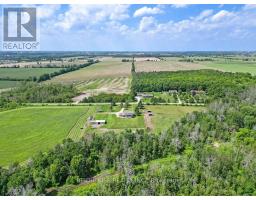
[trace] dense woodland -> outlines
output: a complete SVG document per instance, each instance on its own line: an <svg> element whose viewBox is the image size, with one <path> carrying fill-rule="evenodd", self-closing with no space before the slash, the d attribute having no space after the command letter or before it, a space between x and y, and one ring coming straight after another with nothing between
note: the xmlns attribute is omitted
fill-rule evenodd
<svg viewBox="0 0 256 200"><path fill-rule="evenodd" d="M223 72L212 70L194 70L190 71L164 72L154 72L148 73L142 72L133 74L132 87L132 92L159 92L172 90L176 90L184 92L194 90L202 90L206 91L208 95L212 96L213 98L224 97L227 93L238 94L242 92L245 88L256 83L256 78L250 74L244 73L235 73Z"/></svg>
<svg viewBox="0 0 256 200"><path fill-rule="evenodd" d="M73 97L78 94L77 90L71 85L51 84L40 84L29 82L25 82L20 85L22 86L12 89L12 90L1 93L0 98L0 110L3 109L14 108L19 105L21 105L25 103L67 103L72 102L72 97Z"/></svg>
<svg viewBox="0 0 256 200"><path fill-rule="evenodd" d="M256 195L256 178L255 174L256 164L256 88L252 88L234 97L228 93L224 99L216 100L210 104L205 112L196 112L187 115L171 126L169 130L158 134L149 134L142 131L131 132L127 130L120 134L111 133L97 134L88 134L78 142L74 142L69 139L47 152L41 153L30 159L26 165L11 164L8 169L0 168L0 195L35 195L46 194L46 188L57 187L64 185L77 184L81 178L91 177L106 169L112 169L116 170L115 177L105 177L104 180L80 191L79 195ZM66 186L59 189L58 195L74 195L73 190ZM170 162L162 163L146 164L150 161L159 158L171 158Z"/></svg>

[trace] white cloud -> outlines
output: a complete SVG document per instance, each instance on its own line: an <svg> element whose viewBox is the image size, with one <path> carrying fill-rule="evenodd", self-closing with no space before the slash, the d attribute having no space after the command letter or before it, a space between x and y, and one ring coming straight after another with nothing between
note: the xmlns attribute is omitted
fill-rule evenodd
<svg viewBox="0 0 256 200"><path fill-rule="evenodd" d="M231 12L224 10L222 10L220 11L213 16L212 17L212 21L219 21L224 19L227 18L234 16L235 15Z"/></svg>
<svg viewBox="0 0 256 200"><path fill-rule="evenodd" d="M213 10L205 10L201 12L196 18L197 20L201 20L207 17L208 17L213 14Z"/></svg>
<svg viewBox="0 0 256 200"><path fill-rule="evenodd" d="M58 20L55 25L58 27L62 28L65 30L67 30L75 26L84 27L89 27L96 24L103 23L109 21L120 21L129 18L128 10L129 6L130 5L70 5L69 10L64 13L60 15L59 14Z"/></svg>
<svg viewBox="0 0 256 200"><path fill-rule="evenodd" d="M147 6L143 7L135 11L133 16L136 17L148 15L152 15L159 14L163 13L163 9L162 11L159 7L153 7L155 8L145 7Z"/></svg>
<svg viewBox="0 0 256 200"><path fill-rule="evenodd" d="M144 32L149 31L156 27L156 20L151 16L149 17L143 17L140 22L139 28L139 32L140 31Z"/></svg>
<svg viewBox="0 0 256 200"><path fill-rule="evenodd" d="M60 5L46 5L48 4L44 5L38 6L37 5L38 15L40 19L44 19L48 18L53 17L60 8Z"/></svg>
<svg viewBox="0 0 256 200"><path fill-rule="evenodd" d="M256 4L247 4L242 8L245 10L256 9Z"/></svg>
<svg viewBox="0 0 256 200"><path fill-rule="evenodd" d="M189 6L189 4L172 4L172 7L175 8L184 8Z"/></svg>

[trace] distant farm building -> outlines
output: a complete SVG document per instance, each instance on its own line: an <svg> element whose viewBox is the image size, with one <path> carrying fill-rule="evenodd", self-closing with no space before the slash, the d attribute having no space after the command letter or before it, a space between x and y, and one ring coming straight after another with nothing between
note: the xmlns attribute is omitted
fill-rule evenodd
<svg viewBox="0 0 256 200"><path fill-rule="evenodd" d="M137 97L146 98L151 98L155 96L153 94L143 93L137 93Z"/></svg>
<svg viewBox="0 0 256 200"><path fill-rule="evenodd" d="M87 121L88 121L89 125L90 125L94 128L96 128L106 124L106 120L96 120L91 116L90 116Z"/></svg>
<svg viewBox="0 0 256 200"><path fill-rule="evenodd" d="M204 94L206 92L202 90L192 90L190 91L192 95L200 94Z"/></svg>
<svg viewBox="0 0 256 200"><path fill-rule="evenodd" d="M124 109L120 110L122 111L116 113L117 117L126 118L133 118L135 115L135 113L130 111L124 111Z"/></svg>
<svg viewBox="0 0 256 200"><path fill-rule="evenodd" d="M176 90L169 90L169 93L172 94L177 94L179 92Z"/></svg>

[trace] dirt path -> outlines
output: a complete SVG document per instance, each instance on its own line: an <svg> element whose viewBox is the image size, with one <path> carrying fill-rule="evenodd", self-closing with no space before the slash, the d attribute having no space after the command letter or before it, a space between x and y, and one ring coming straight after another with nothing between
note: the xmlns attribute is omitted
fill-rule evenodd
<svg viewBox="0 0 256 200"><path fill-rule="evenodd" d="M153 126L152 121L152 117L147 114L149 113L144 113L144 121L147 129L153 130L154 127Z"/></svg>

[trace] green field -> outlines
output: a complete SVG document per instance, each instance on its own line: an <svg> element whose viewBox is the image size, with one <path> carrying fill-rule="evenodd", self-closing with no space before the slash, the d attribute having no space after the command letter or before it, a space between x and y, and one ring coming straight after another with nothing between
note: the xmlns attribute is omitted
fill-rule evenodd
<svg viewBox="0 0 256 200"><path fill-rule="evenodd" d="M66 138L70 130L74 125L82 114L83 114L87 111L85 107L75 106L77 107L59 106L61 107L54 106L48 107L32 107L24 108L2 112L0 114L0 134L1 138L0 143L0 165L5 166L9 164L14 161L23 161L27 159L31 156L40 151L44 151L55 146L56 144L60 142L65 138Z"/></svg>
<svg viewBox="0 0 256 200"><path fill-rule="evenodd" d="M145 128L144 123L144 121L143 116L139 116L129 119L123 118L119 118L114 114L96 114L95 118L100 120L100 119L104 120L104 118L107 122L108 123L101 128L114 129L121 129L138 128Z"/></svg>
<svg viewBox="0 0 256 200"><path fill-rule="evenodd" d="M193 106L186 106L166 105L153 105L151 106L145 106L145 109L153 112L152 121L152 122L154 129L155 132L159 132L165 129L170 128L173 123L178 120L186 114L194 111L201 111L205 108L201 107Z"/></svg>
<svg viewBox="0 0 256 200"><path fill-rule="evenodd" d="M0 79L9 77L7 78L23 79L27 79L30 77L38 77L44 74L51 73L58 71L60 71L60 68L0 68Z"/></svg>
<svg viewBox="0 0 256 200"><path fill-rule="evenodd" d="M0 89L12 88L13 87L19 86L20 82L21 81L8 81L0 80Z"/></svg>
<svg viewBox="0 0 256 200"><path fill-rule="evenodd" d="M243 72L250 73L254 75L256 75L256 62L248 62L236 61L233 61L229 62L211 62L205 65L207 66L216 69L229 72Z"/></svg>

